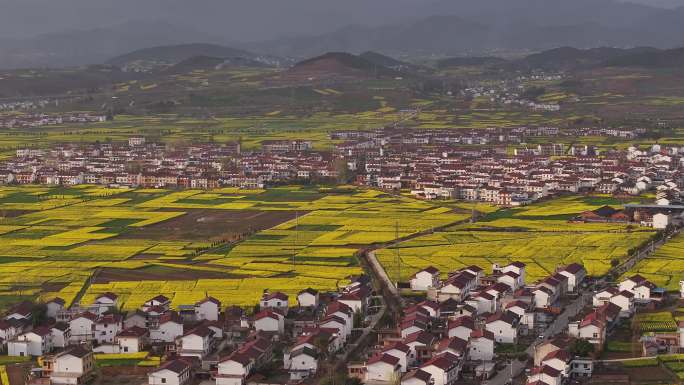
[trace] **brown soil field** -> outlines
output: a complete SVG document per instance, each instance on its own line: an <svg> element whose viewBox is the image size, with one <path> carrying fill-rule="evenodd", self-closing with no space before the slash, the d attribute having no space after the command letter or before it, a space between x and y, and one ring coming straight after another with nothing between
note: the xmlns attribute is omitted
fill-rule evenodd
<svg viewBox="0 0 684 385"><path fill-rule="evenodd" d="M187 210L185 215L162 222L131 231L121 235L122 238L167 240L205 241L235 240L242 235L270 228L295 218L295 211L269 211L200 209L198 210Z"/></svg>
<svg viewBox="0 0 684 385"><path fill-rule="evenodd" d="M242 278L242 276L231 274L230 269L226 269L226 273L208 271L179 269L159 266L153 266L132 270L125 269L105 268L99 271L93 281L95 283L108 283L114 281L134 281L157 280L165 281L174 280L220 279L233 278Z"/></svg>
<svg viewBox="0 0 684 385"><path fill-rule="evenodd" d="M12 218L17 217L33 211L29 210L21 210L7 209L3 209L5 210L0 210L0 217L5 218Z"/></svg>

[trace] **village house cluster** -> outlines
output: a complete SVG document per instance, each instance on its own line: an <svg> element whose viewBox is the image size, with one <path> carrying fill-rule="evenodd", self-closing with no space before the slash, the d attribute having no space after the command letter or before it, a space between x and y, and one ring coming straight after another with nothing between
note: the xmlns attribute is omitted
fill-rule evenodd
<svg viewBox="0 0 684 385"><path fill-rule="evenodd" d="M411 291L425 293L425 300L406 307L395 328L378 331L379 341L366 362L349 365L350 375L358 377L367 383L391 384L394 378L400 378L403 385L451 385L462 379L487 379L497 371L498 347L529 343L546 330L560 310L560 304L576 299L586 277L586 270L579 264L569 265L534 285L525 285L526 265L520 261L504 266L494 265L490 276L481 267L471 266L449 273L447 278L442 281L440 272L435 267L429 267L414 274L410 281ZM580 371L567 371L568 376L588 376Z"/></svg>
<svg viewBox="0 0 684 385"><path fill-rule="evenodd" d="M59 106L59 101L55 99L49 99L45 99L29 100L20 100L0 102L0 111L24 111L35 110L47 107L52 105Z"/></svg>
<svg viewBox="0 0 684 385"><path fill-rule="evenodd" d="M573 263L534 283L527 283L525 263L514 262L504 266L493 264L490 276L479 266L470 266L448 273L446 278L433 266L419 271L411 277L409 284L413 293L423 293L425 300L407 305L395 328L378 331L378 344L369 352L367 361L349 365L349 374L371 384L392 384L398 378L403 385L452 385L461 380L486 380L496 374L505 376L516 357L510 353L516 347L525 360L530 357L525 372L528 385L562 385L572 380L587 381L592 377L596 360L604 348L609 337L621 320L629 320L639 310L657 309L665 298L665 291L638 275L622 280L618 285L599 288L603 281L591 279L581 264ZM642 339L644 356L678 352L684 350L684 323L677 333L657 334ZM591 345L591 350L580 353L574 348L582 342Z"/></svg>
<svg viewBox="0 0 684 385"><path fill-rule="evenodd" d="M0 347L9 356L41 357L27 382L39 384L79 384L87 382L96 375L94 355L125 354L151 352L164 358L162 364L148 373L149 385L168 384L183 385L198 376L213 379L217 385L244 385L253 380L258 382L260 370L276 361L283 361L283 366L277 369L288 374L281 384L300 381L316 374L320 360L342 351L352 338L352 329L362 326L372 318L370 279L366 276L352 277L350 284L333 293L320 293L312 289L302 290L294 300L282 292L264 292L256 312L249 315L241 308L232 306L225 309L217 299L208 297L194 304L172 307L170 299L163 295L152 297L138 309L126 314L119 312L118 296L113 293L102 293L91 305L67 307L64 300L57 298L44 303L44 322L34 326L36 307L33 303L23 302L13 307L0 322ZM281 357L274 357L275 352L283 352Z"/></svg>
<svg viewBox="0 0 684 385"><path fill-rule="evenodd" d="M338 175L329 154L310 151L311 145L310 141L269 141L263 143L261 151L242 152L239 143L190 145L182 148L173 148L157 143L148 143L144 137L131 137L127 144L102 143L83 145L63 145L48 149L18 149L15 157L0 164L0 183L62 185L95 184L136 187L202 188L207 189L223 186L231 186L243 188L261 188L268 184L290 181L304 181L334 179Z"/></svg>
<svg viewBox="0 0 684 385"><path fill-rule="evenodd" d="M554 73L550 74L542 73L537 73L527 76L520 76L513 79L499 81L494 83L490 82L467 87L460 92L461 96L472 98L486 99L490 102L505 106L516 106L537 111L560 111L562 105L556 100L542 101L534 100L535 98L526 97L525 94L527 87L524 83L528 81L555 81L563 79L563 75ZM570 101L575 102L579 102L579 97L573 96Z"/></svg>
<svg viewBox="0 0 684 385"><path fill-rule="evenodd" d="M96 115L88 113L72 113L68 114L53 115L43 114L29 114L0 116L0 128L33 128L45 126L58 125L69 123L94 123L105 122L107 119L106 115Z"/></svg>
<svg viewBox="0 0 684 385"><path fill-rule="evenodd" d="M336 363L372 329L378 340L359 352L365 361L347 364L347 375L370 385L454 385L461 380L483 380L505 372L514 359L532 357L525 372L529 384L561 385L571 378L585 380L592 376L596 358L603 349L615 326L622 320L628 320L641 310L658 308L665 299L665 292L638 274L611 286L587 276L587 271L581 264L573 263L534 283L526 282L526 265L520 261L504 265L493 264L489 275L480 266L469 266L443 276L437 268L429 267L414 273L407 285L413 293L399 314L391 314L390 328L379 322L385 302L374 293L369 276L350 277L350 283L335 292L320 293L312 289L301 290L294 299L281 292L264 292L252 314L236 306L224 307L218 299L208 297L193 304L172 306L172 300L163 295L153 296L137 310L121 313L118 295L103 292L90 305L68 305L58 297L38 306L25 301L11 308L0 321L0 348L9 356L40 357L26 382L34 384L84 384L97 375L95 357L146 352L163 357L160 365L146 372L149 385L172 384L183 385L197 378L206 378L218 385L298 384L330 374ZM677 333L652 334L642 339L644 355L679 352L684 346L684 323ZM573 347L580 340L593 346L589 352L580 355Z"/></svg>
<svg viewBox="0 0 684 385"><path fill-rule="evenodd" d="M335 154L345 160L349 168L357 173L357 183L389 190L410 189L415 196L426 199L457 199L488 202L504 206L524 205L557 194L568 193L597 192L607 194L638 195L645 191L655 189L675 199L684 183L681 172L684 159L682 148L655 145L648 149L629 148L625 151L614 151L599 155L597 150L589 146L566 146L562 144L517 146L511 155L502 147L493 146L485 147L461 146L456 144L485 143L491 139L485 136L478 137L464 136L447 132L391 132L381 136L376 132L352 134L337 137L350 139L336 147Z"/></svg>

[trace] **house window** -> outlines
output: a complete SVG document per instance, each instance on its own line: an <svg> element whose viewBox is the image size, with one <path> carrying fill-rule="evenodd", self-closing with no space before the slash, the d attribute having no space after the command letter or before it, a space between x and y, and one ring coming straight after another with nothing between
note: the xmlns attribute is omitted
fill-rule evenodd
<svg viewBox="0 0 684 385"><path fill-rule="evenodd" d="M161 383L166 383L166 378L162 378L161 381Z"/></svg>

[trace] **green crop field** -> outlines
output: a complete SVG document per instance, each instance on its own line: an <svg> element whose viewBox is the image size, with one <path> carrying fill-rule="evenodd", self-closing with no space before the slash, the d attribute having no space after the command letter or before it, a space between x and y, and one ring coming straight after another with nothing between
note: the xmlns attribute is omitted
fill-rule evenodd
<svg viewBox="0 0 684 385"><path fill-rule="evenodd" d="M279 290L293 294L306 287L333 291L350 276L362 273L354 254L362 246L394 239L396 230L401 236L460 221L469 215L451 209L420 201L352 187L285 187L252 191L229 188L206 191L197 190L111 189L93 186L59 187L25 186L0 188L0 307L25 298L47 298L58 295L70 303L83 294L83 303L89 303L99 292L112 291L121 295L121 305L125 310L137 307L150 297L160 293L172 297L174 305L191 303L209 294L229 304L248 306L254 304L264 289Z"/></svg>
<svg viewBox="0 0 684 385"><path fill-rule="evenodd" d="M639 262L629 271L624 276L630 276L637 273L643 276L655 284L668 290L679 290L679 282L684 276L684 235L680 234L671 239L648 258Z"/></svg>
<svg viewBox="0 0 684 385"><path fill-rule="evenodd" d="M407 280L414 272L431 265L437 267L443 273L473 264L488 269L492 263L508 263L512 261L521 261L527 264L528 281L532 282L553 272L559 266L575 262L583 263L591 275L603 275L610 269L612 259L623 260L630 251L651 239L655 234L653 230L618 224L572 223L569 219L586 210L592 210L607 204L619 207L620 202L604 197L564 197L528 206L492 212L476 223L456 225L445 230L407 241L395 247L381 250L376 254L390 276L395 277L399 267L402 280ZM397 267L396 260L397 252L401 260L401 266Z"/></svg>

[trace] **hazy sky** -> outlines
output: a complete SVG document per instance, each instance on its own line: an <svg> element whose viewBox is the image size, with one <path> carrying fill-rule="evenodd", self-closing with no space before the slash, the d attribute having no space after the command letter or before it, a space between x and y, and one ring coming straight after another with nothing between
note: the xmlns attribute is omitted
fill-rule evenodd
<svg viewBox="0 0 684 385"><path fill-rule="evenodd" d="M181 24L233 41L253 41L276 38L285 35L294 35L323 33L351 24L383 25L412 17L429 8L430 4L445 0L0 0L0 38L24 38L71 29L87 29L118 24L134 20L161 20ZM684 0L630 0L638 3L659 6L671 6L684 5Z"/></svg>
<svg viewBox="0 0 684 385"><path fill-rule="evenodd" d="M68 29L86 29L117 24L133 20L162 20L182 24L215 34L233 33L235 40L253 40L270 39L283 34L296 34L326 32L352 23L373 24L383 24L408 16L418 6L436 0L0 0L0 37L28 37Z"/></svg>

